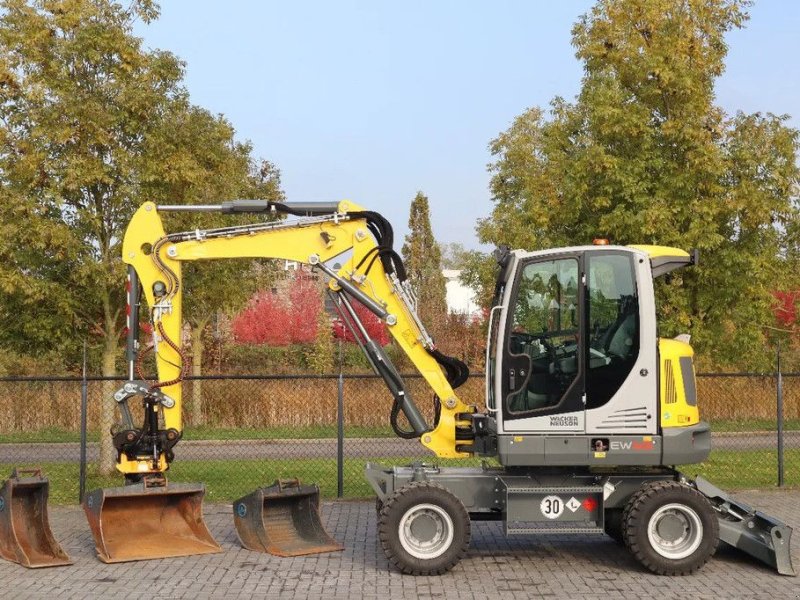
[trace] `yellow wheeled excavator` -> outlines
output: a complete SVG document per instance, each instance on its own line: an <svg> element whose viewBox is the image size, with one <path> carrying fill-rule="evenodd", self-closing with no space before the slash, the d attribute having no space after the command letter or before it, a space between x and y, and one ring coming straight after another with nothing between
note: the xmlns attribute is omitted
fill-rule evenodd
<svg viewBox="0 0 800 600"><path fill-rule="evenodd" d="M308 263L329 278L329 294L393 398L389 419L398 436L418 439L438 458L492 457L502 466L444 468L423 463L389 468L370 463L365 476L377 494L380 543L392 564L407 574L437 574L449 570L463 557L469 542L471 520L501 520L507 534L606 533L625 543L645 567L659 574L689 573L703 566L722 540L791 575L790 527L735 500L700 477L691 481L673 466L702 462L710 453L710 429L699 417L691 348L686 342L657 338L653 278L696 262L698 256L671 247L591 245L535 252L501 251L497 256L500 268L487 342L485 411L464 403L454 390L469 376L465 364L440 352L417 315L415 297L393 244L392 226L380 215L350 202L287 204L256 200L236 200L208 206L158 206L147 202L135 213L123 240L123 259L129 266L128 382L115 394L124 423L113 433L120 471L129 485L89 493L84 505L101 559L109 562L220 551L201 519L202 485L167 483L166 473L182 434L180 381L186 364L180 348L183 262L233 258L276 258ZM233 503L237 529L245 546L265 550L276 541L269 528L275 526L292 539L283 550L302 553L339 548L326 534L307 534L320 529L316 489L302 489L294 482L277 482ZM379 318L435 394L435 420L427 422L398 371L361 322L353 304L360 303ZM175 233L165 233L160 214L172 211L213 211L231 214L250 213L290 218ZM140 288L145 297L152 325L158 380L153 384L136 375L142 352L137 338ZM128 404L136 397L144 407L143 424L134 424ZM267 518L274 505L281 505L281 514Z"/></svg>

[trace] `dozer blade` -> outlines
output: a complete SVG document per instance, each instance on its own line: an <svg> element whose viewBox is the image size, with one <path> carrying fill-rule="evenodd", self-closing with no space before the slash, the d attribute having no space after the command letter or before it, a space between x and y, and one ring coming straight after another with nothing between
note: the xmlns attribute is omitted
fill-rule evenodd
<svg viewBox="0 0 800 600"><path fill-rule="evenodd" d="M222 552L221 548L213 538L203 519L201 503L206 490L203 484L168 484L161 487L153 487L144 482L122 487L99 489L89 493L82 504L94 538L98 556L101 561L109 563L154 559Z"/></svg>
<svg viewBox="0 0 800 600"><path fill-rule="evenodd" d="M55 539L49 525L47 506L49 491L49 482L41 473L41 469L27 470L14 469L0 489L0 556L29 568L37 568L70 565L72 561ZM30 477L20 477L20 473L30 474Z"/></svg>
<svg viewBox="0 0 800 600"><path fill-rule="evenodd" d="M701 477L696 477L695 484L697 489L711 501L718 513L720 539L774 568L782 575L796 576L791 559L791 542L792 528L778 520L734 499L726 493Z"/></svg>
<svg viewBox="0 0 800 600"><path fill-rule="evenodd" d="M343 546L339 544L326 532L321 523L319 508L319 487L315 484L302 486L296 478L292 480L278 480L271 486L257 489L252 493L237 500L233 505L235 526L242 545L249 550L267 553L284 557L297 556L343 550Z"/></svg>

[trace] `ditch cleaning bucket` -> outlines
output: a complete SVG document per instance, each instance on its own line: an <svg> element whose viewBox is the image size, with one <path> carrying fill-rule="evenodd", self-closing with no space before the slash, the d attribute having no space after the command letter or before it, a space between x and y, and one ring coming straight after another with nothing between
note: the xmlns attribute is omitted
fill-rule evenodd
<svg viewBox="0 0 800 600"><path fill-rule="evenodd" d="M303 485L296 479L278 480L271 486L260 488L234 502L233 507L235 525L239 539L246 549L284 557L297 556L343 550L343 546L339 544L326 532L321 523L319 508L319 487L315 484Z"/></svg>
<svg viewBox="0 0 800 600"><path fill-rule="evenodd" d="M49 491L49 482L41 473L41 469L14 469L0 489L0 556L29 568L37 568L68 565L73 563L55 539L49 525L47 506ZM29 477L20 477L20 474L29 474Z"/></svg>
<svg viewBox="0 0 800 600"><path fill-rule="evenodd" d="M202 502L205 492L205 486L201 484L169 484L156 487L143 482L114 488L98 489L87 495L83 505L94 539L98 556L101 561L109 563L154 559L222 552L221 548L211 535L203 519Z"/></svg>

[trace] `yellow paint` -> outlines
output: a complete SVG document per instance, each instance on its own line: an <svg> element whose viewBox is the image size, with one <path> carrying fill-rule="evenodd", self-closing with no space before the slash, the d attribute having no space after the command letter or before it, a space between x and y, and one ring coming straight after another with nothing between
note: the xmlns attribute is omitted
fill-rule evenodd
<svg viewBox="0 0 800 600"><path fill-rule="evenodd" d="M302 225L302 220L284 227L233 237L169 242L162 245L159 252L160 259L175 273L180 285L168 299L171 307L158 318L169 338L180 342L182 325L182 293L181 262L241 258L272 258L308 263L311 255L318 255L321 262L325 262L353 248L352 259L340 268L339 275L348 279L397 318L397 323L388 330L439 398L455 399L450 408L443 406L438 426L423 437L422 443L440 457L449 458L470 456L455 450L456 414L474 411L456 396L442 369L418 341L420 333L404 303L394 292L379 260L375 261L363 285L359 285L352 276L355 266L376 244L371 235L364 235L366 224L363 219L342 220ZM146 250L155 246L165 233L161 219L154 204L147 202L136 211L125 233L122 250L124 262L134 267L139 277L148 306L154 307L153 283L166 280L165 275ZM180 356L165 343L160 343L156 360L159 381L174 380L179 374ZM175 407L163 409L165 427L182 431L181 410L182 392L180 383L163 388L164 392L175 400ZM123 455L117 469L126 473L165 471L167 466L163 456L154 470L151 460L128 461ZM341 201L338 210L343 213L365 210L354 203ZM329 234L327 242L320 236L324 232Z"/></svg>
<svg viewBox="0 0 800 600"><path fill-rule="evenodd" d="M606 452L594 452L594 458L595 458L599 459L606 458Z"/></svg>
<svg viewBox="0 0 800 600"><path fill-rule="evenodd" d="M673 247L649 245L629 245L628 247L644 252L652 259L654 258L671 257L690 258L689 253L681 249Z"/></svg>
<svg viewBox="0 0 800 600"><path fill-rule="evenodd" d="M138 460L130 461L123 453L120 457L116 467L118 471L127 474L147 473L158 472L165 472L168 468L166 457L162 454L159 458L158 465L153 469L152 458L148 460Z"/></svg>
<svg viewBox="0 0 800 600"><path fill-rule="evenodd" d="M521 436L514 436L513 441L516 442L522 442L524 438Z"/></svg>
<svg viewBox="0 0 800 600"><path fill-rule="evenodd" d="M677 427L693 425L699 422L699 410L697 406L687 405L683 375L679 362L680 357L693 357L693 350L689 344L671 339L659 339L660 371L660 400L661 428ZM668 393L668 370L671 370L673 392ZM694 369L692 369L691 377L694 377Z"/></svg>

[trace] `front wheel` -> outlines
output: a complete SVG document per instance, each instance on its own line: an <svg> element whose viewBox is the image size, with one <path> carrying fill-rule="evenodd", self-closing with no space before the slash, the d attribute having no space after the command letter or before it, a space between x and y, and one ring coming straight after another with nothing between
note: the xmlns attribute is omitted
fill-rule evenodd
<svg viewBox="0 0 800 600"><path fill-rule="evenodd" d="M403 573L415 575L436 575L444 573L453 568L465 554L470 541L470 522L468 513L459 499L443 487L429 482L412 482L398 489L386 499L380 512L378 527L381 544L389 561Z"/></svg>
<svg viewBox="0 0 800 600"><path fill-rule="evenodd" d="M674 481L654 481L644 485L631 497L625 509L622 520L623 534L626 543L636 559L652 572L663 575L689 574L699 569L713 556L719 542L719 524L713 508L708 500L694 488Z"/></svg>

